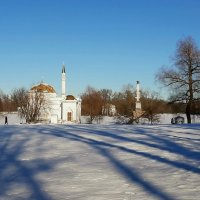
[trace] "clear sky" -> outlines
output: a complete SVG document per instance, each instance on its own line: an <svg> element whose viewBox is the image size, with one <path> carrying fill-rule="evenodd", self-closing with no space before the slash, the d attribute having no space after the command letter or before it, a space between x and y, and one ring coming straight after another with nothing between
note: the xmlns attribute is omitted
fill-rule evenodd
<svg viewBox="0 0 200 200"><path fill-rule="evenodd" d="M0 89L9 94L15 88L24 87L28 88L32 85L43 81L53 86L59 94L60 92L62 63L64 62L66 66L67 76L67 92L77 96L83 92L88 85L92 86L98 89L106 88L115 91L119 91L126 84L135 84L138 79L141 83L144 89L159 90L157 85L154 80L154 75L162 65L171 65L171 58L175 51L177 41L187 36L192 36L200 47L200 0L0 0Z"/></svg>

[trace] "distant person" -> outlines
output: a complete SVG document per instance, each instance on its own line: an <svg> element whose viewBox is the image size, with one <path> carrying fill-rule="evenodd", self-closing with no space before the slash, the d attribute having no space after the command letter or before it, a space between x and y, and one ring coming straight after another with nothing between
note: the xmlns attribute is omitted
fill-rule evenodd
<svg viewBox="0 0 200 200"><path fill-rule="evenodd" d="M5 124L8 124L8 119L6 115L5 118Z"/></svg>

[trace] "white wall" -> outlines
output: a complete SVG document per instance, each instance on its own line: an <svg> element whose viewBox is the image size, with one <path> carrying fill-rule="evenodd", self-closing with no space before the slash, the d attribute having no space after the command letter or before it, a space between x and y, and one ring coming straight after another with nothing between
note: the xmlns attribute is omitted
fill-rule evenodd
<svg viewBox="0 0 200 200"><path fill-rule="evenodd" d="M77 118L77 109L76 111L77 107L77 101L75 100L68 100L64 102L63 103L63 114L62 112L63 121L67 121L67 113L70 112L72 113L72 121L75 122L76 122Z"/></svg>
<svg viewBox="0 0 200 200"><path fill-rule="evenodd" d="M0 125L4 125L5 123L5 116L7 116L8 121L8 125L13 125L23 123L25 123L25 119L20 119L20 118L17 113L18 112L14 112L12 113L0 113Z"/></svg>

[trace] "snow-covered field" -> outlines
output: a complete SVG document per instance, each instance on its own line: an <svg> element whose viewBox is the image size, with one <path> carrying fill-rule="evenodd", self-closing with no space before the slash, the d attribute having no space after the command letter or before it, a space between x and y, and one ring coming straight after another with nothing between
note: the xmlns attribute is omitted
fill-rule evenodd
<svg viewBox="0 0 200 200"><path fill-rule="evenodd" d="M158 199L165 200L200 200L200 125L184 125L180 126L172 125L137 126L133 125L0 125L0 199L3 200L71 200L154 200Z"/></svg>

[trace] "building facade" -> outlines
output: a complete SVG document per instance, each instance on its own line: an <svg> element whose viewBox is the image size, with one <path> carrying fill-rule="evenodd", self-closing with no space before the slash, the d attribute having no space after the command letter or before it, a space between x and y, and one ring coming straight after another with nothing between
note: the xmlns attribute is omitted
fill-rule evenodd
<svg viewBox="0 0 200 200"><path fill-rule="evenodd" d="M45 108L41 110L40 120L52 123L80 123L81 115L81 99L77 98L76 98L72 95L67 95L66 92L66 72L64 64L62 68L61 79L61 95L57 94L53 87L45 83L41 83L38 85L34 86L30 89L30 93L34 93L36 91L42 92L42 93L45 98L46 103Z"/></svg>

